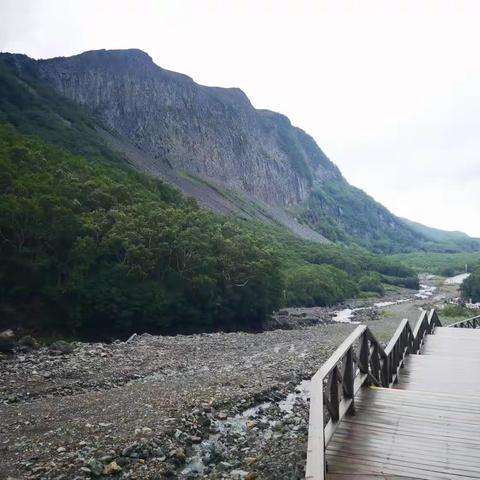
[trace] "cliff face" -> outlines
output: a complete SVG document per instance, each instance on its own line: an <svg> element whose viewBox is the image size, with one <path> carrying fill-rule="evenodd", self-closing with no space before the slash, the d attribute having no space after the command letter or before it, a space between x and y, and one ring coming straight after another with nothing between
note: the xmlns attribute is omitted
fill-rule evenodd
<svg viewBox="0 0 480 480"><path fill-rule="evenodd" d="M308 196L312 183L316 180L341 179L341 174L305 132L292 126L285 116L269 111L254 109L245 94L239 89L228 89L200 86L187 76L165 70L155 65L147 54L138 50L95 51L68 58L56 58L34 62L38 77L69 98L79 103L101 119L103 123L129 140L137 147L158 162L164 162L176 170L215 180L226 187L245 192L271 205L290 206L303 202Z"/></svg>

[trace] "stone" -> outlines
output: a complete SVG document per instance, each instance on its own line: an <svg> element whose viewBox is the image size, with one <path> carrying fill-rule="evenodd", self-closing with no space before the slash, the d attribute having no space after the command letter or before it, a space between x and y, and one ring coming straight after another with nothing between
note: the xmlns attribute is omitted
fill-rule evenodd
<svg viewBox="0 0 480 480"><path fill-rule="evenodd" d="M69 354L73 352L73 346L69 343L65 341L61 340L60 340L53 342L49 347L49 352L54 355Z"/></svg>
<svg viewBox="0 0 480 480"><path fill-rule="evenodd" d="M230 473L230 478L233 480L242 480L246 478L249 473L249 472L243 470L237 469L236 470L232 470Z"/></svg>
<svg viewBox="0 0 480 480"><path fill-rule="evenodd" d="M88 462L88 466L91 470L92 476L93 476L97 477L101 475L103 470L102 465L102 464L94 459L92 459Z"/></svg>
<svg viewBox="0 0 480 480"><path fill-rule="evenodd" d="M27 335L22 337L21 337L18 342L18 346L23 350L25 351L34 350L38 349L40 346L38 342L33 336Z"/></svg>
<svg viewBox="0 0 480 480"><path fill-rule="evenodd" d="M10 329L6 329L8 330L1 331L0 334L0 352L7 353L12 353L16 345L14 332Z"/></svg>
<svg viewBox="0 0 480 480"><path fill-rule="evenodd" d="M185 451L183 448L177 448L175 452L175 456L179 463L184 464L186 460L186 456Z"/></svg>
<svg viewBox="0 0 480 480"><path fill-rule="evenodd" d="M106 475L111 475L120 473L122 470L122 468L117 462L113 461L107 465L103 468L103 474Z"/></svg>

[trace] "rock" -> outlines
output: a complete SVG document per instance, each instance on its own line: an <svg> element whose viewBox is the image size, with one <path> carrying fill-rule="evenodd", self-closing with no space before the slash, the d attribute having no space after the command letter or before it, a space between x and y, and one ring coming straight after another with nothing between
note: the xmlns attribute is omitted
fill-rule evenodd
<svg viewBox="0 0 480 480"><path fill-rule="evenodd" d="M56 355L65 354L69 354L73 352L73 346L69 343L65 341L61 340L59 340L52 343L49 347L49 352L52 354Z"/></svg>
<svg viewBox="0 0 480 480"><path fill-rule="evenodd" d="M103 474L106 475L111 475L120 473L122 471L122 467L119 465L114 461L113 461L107 465L103 468Z"/></svg>
<svg viewBox="0 0 480 480"><path fill-rule="evenodd" d="M237 469L236 470L232 470L230 473L230 478L233 480L242 480L246 478L249 474L249 472L243 470Z"/></svg>
<svg viewBox="0 0 480 480"><path fill-rule="evenodd" d="M13 331L14 330L8 329L1 332L0 333L0 352L7 353L12 353L14 349L16 344L15 341L15 335Z"/></svg>
<svg viewBox="0 0 480 480"><path fill-rule="evenodd" d="M183 448L177 448L175 452L175 456L178 461L180 464L184 464L186 460L186 456L185 452Z"/></svg>
<svg viewBox="0 0 480 480"><path fill-rule="evenodd" d="M226 420L228 418L228 414L226 412L222 411L217 414L217 418L220 420Z"/></svg>
<svg viewBox="0 0 480 480"><path fill-rule="evenodd" d="M117 132L126 140L134 143L149 158L161 158L176 170L223 179L228 187L236 189L248 184L247 193L276 206L295 205L307 199L312 177L324 180L341 178L338 170L308 136L292 126L287 118L275 113L255 110L244 93L237 89L209 89L186 80L186 76L173 72L163 73L146 53L136 50L88 51L73 58L50 59L30 68L41 69L42 80L72 100L81 102L84 107L96 112L108 128ZM155 162L144 169L157 175L162 173ZM136 109L118 108L129 101ZM141 136L133 125L142 125ZM311 238L323 238L311 231ZM297 161L305 166L299 169Z"/></svg>
<svg viewBox="0 0 480 480"><path fill-rule="evenodd" d="M21 337L18 342L18 346L24 351L37 350L40 346L37 340L33 337L29 335L28 335Z"/></svg>
<svg viewBox="0 0 480 480"><path fill-rule="evenodd" d="M88 467L90 468L92 475L93 476L97 477L101 475L103 470L102 468L102 464L93 459L91 459L88 463Z"/></svg>
<svg viewBox="0 0 480 480"><path fill-rule="evenodd" d="M124 466L128 464L130 460L124 456L120 457L119 457L115 460L115 464L116 463L121 466Z"/></svg>
<svg viewBox="0 0 480 480"><path fill-rule="evenodd" d="M230 463L225 461L220 461L218 465L218 470L221 471L225 471L230 469L234 466Z"/></svg>

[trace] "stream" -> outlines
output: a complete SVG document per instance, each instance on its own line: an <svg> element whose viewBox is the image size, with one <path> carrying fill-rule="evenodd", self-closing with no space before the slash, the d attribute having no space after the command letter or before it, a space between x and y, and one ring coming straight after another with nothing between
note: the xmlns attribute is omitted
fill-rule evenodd
<svg viewBox="0 0 480 480"><path fill-rule="evenodd" d="M360 324L361 323L353 320L356 312L378 308L382 308L419 299L428 299L432 297L437 289L436 286L425 283L421 283L420 288L417 293L415 293L413 298L403 298L393 301L376 302L371 306L366 307L350 308L335 311L331 321L339 323ZM427 281L431 279L431 276L426 276Z"/></svg>
<svg viewBox="0 0 480 480"><path fill-rule="evenodd" d="M223 447L222 436L233 434L244 436L253 425L262 425L262 435L265 440L269 440L282 420L291 416L296 402L308 403L310 396L310 380L302 380L283 400L276 402L271 401L263 402L236 415L225 419L211 418L211 432L207 439L198 444L192 446L192 453L180 474L180 479L192 479L200 477L209 472L209 464L216 464L218 453ZM234 470L230 472L231 478L243 478L243 470Z"/></svg>

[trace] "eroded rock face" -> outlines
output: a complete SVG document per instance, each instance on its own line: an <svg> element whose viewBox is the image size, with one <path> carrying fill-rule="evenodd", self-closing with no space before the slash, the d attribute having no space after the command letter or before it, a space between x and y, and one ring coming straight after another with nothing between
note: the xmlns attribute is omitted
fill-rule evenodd
<svg viewBox="0 0 480 480"><path fill-rule="evenodd" d="M37 61L38 75L61 93L86 107L95 114L109 127L127 138L156 161L161 160L176 170L214 179L225 186L248 193L272 205L287 206L303 202L307 197L314 180L322 181L342 178L337 167L329 161L310 136L292 125L285 116L270 111L254 109L247 97L241 90L200 86L187 76L165 70L157 66L147 54L138 50L107 51L103 50L84 53L78 56Z"/></svg>

